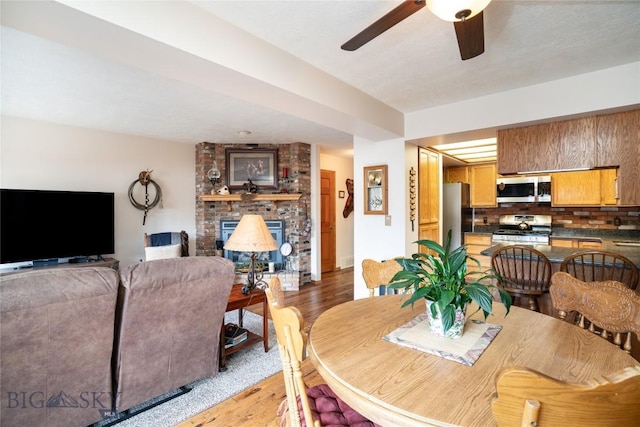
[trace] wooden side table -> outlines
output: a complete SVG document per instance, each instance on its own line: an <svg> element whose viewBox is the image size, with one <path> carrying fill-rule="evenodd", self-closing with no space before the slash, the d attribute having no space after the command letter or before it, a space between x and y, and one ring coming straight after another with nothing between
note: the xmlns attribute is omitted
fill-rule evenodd
<svg viewBox="0 0 640 427"><path fill-rule="evenodd" d="M243 309L251 305L259 303L263 303L263 334L261 336L248 331L248 339L234 346L225 349L224 322L221 327L220 342L219 370L222 371L226 370L226 356L234 353L250 346L260 341L263 341L264 349L266 353L269 349L268 338L268 322L269 310L265 292L261 289L256 288L246 295L242 293L242 283L233 285L227 304L226 312L238 309L238 326L243 327Z"/></svg>

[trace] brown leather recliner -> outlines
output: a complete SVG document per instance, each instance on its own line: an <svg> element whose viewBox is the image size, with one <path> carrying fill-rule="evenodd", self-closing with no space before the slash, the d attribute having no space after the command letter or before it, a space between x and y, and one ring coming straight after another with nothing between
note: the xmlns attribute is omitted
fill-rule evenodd
<svg viewBox="0 0 640 427"><path fill-rule="evenodd" d="M113 390L110 366L114 339L114 324L118 285L117 271L104 267L46 269L0 276L0 390L1 402L0 421L3 427L16 426L86 426L102 419L102 410L111 410Z"/></svg>
<svg viewBox="0 0 640 427"><path fill-rule="evenodd" d="M116 321L116 340L114 354L114 371L117 393L116 410L120 412L201 378L213 376L218 372L218 356L221 326L235 275L235 269L232 261L217 257L182 257L145 262L129 266L121 270L121 289L118 301L118 317Z"/></svg>

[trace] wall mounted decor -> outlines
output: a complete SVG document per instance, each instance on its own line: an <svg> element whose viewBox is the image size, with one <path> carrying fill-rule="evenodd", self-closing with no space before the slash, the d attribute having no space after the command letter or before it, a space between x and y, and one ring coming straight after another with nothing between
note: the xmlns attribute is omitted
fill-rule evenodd
<svg viewBox="0 0 640 427"><path fill-rule="evenodd" d="M134 180L130 185L128 191L129 200L134 207L144 211L143 222L142 224L145 225L148 211L157 205L161 201L162 197L161 189L157 183L151 179L150 175L152 171L147 170L139 173L138 179ZM134 191L136 183L140 183L144 188L144 196L145 198L144 203L137 202L134 197ZM153 201L149 202L149 193L148 188L150 184L154 187L155 195Z"/></svg>
<svg viewBox="0 0 640 427"><path fill-rule="evenodd" d="M216 184L220 182L221 175L220 171L217 166L217 162L215 161L214 160L212 168L207 172L207 177L213 187L212 191L211 189L211 194L216 194L216 190L215 188Z"/></svg>
<svg viewBox="0 0 640 427"><path fill-rule="evenodd" d="M353 210L353 205L354 183L353 179L348 178L345 182L347 189L348 195L343 211L343 218L347 218Z"/></svg>
<svg viewBox="0 0 640 427"><path fill-rule="evenodd" d="M226 163L226 173L227 185L230 190L236 190L246 188L245 184L250 181L260 189L277 189L278 180L277 173L277 149L225 149Z"/></svg>
<svg viewBox="0 0 640 427"><path fill-rule="evenodd" d="M383 215L387 215L387 165L377 165L377 166L364 167L364 214Z"/></svg>
<svg viewBox="0 0 640 427"><path fill-rule="evenodd" d="M410 212L411 230L414 231L414 225L416 214L416 170L411 166L409 173L409 180L410 202Z"/></svg>

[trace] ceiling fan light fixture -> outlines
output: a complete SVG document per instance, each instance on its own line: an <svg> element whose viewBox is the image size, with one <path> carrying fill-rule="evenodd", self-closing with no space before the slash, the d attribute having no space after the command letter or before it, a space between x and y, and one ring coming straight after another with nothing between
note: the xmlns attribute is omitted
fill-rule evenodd
<svg viewBox="0 0 640 427"><path fill-rule="evenodd" d="M485 9L492 0L426 0L426 5L430 11L441 19L446 21L455 22L472 18Z"/></svg>

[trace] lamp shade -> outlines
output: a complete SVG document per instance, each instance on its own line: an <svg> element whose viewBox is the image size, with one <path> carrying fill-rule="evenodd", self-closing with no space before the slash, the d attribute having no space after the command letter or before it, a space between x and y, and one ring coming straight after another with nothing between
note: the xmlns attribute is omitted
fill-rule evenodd
<svg viewBox="0 0 640 427"><path fill-rule="evenodd" d="M265 252L279 249L277 244L270 232L262 216L258 215L243 215L243 216L233 232L225 244L224 249L237 251L252 252Z"/></svg>
<svg viewBox="0 0 640 427"><path fill-rule="evenodd" d="M441 19L453 22L462 20L456 16L457 13L464 10L469 10L470 14L464 18L466 19L470 19L482 11L487 7L491 0L426 0L426 5L430 11Z"/></svg>

